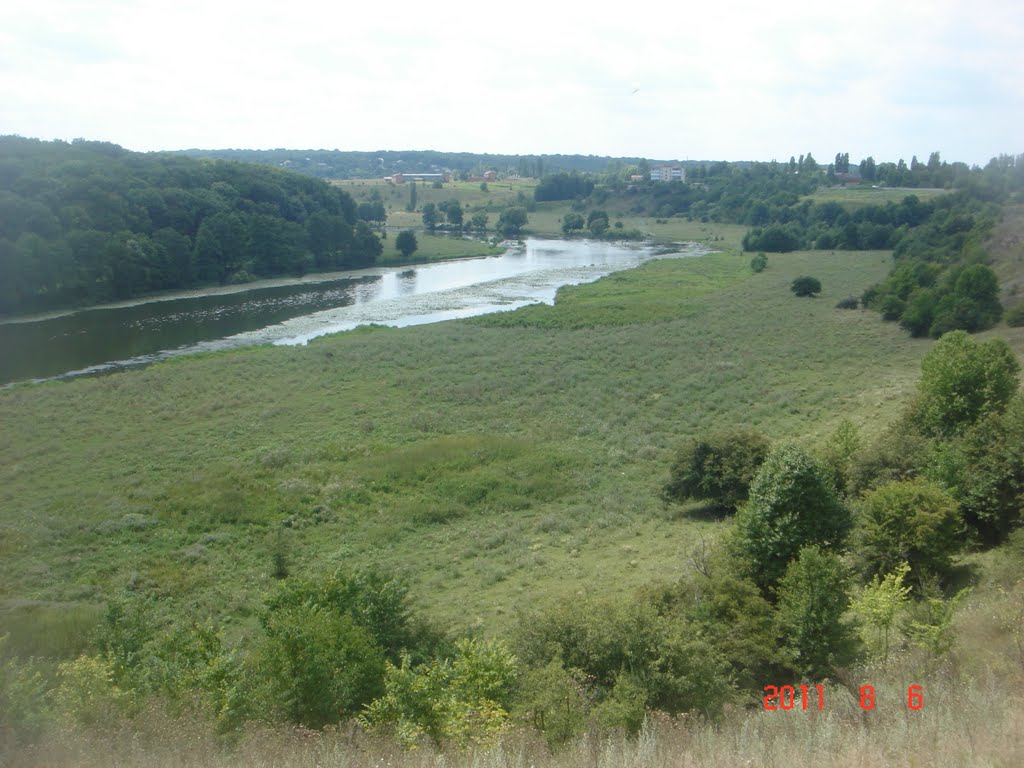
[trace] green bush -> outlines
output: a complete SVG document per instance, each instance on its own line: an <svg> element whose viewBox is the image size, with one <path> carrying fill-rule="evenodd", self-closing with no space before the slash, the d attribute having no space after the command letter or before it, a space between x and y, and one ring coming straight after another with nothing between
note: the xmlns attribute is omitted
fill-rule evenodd
<svg viewBox="0 0 1024 768"><path fill-rule="evenodd" d="M733 694L728 664L719 651L701 635L697 626L683 619L661 615L647 600L628 603L581 603L577 601L560 605L541 613L525 617L518 626L516 644L521 659L529 668L548 666L554 657L565 670L577 670L583 674L594 700L601 701L612 696L624 670L630 674L630 685L641 685L645 696L645 706L671 713L697 712L714 717ZM622 699L632 698L623 692Z"/></svg>
<svg viewBox="0 0 1024 768"><path fill-rule="evenodd" d="M350 616L336 612L329 606L306 604L281 606L264 616L262 622L266 635L260 651L260 670L267 701L293 722L316 729L355 715L383 692L385 656L368 630L356 624Z"/></svg>
<svg viewBox="0 0 1024 768"><path fill-rule="evenodd" d="M949 437L961 434L971 425L987 414L1001 412L1017 390L1019 365L1012 351L1004 340L994 338L978 344L964 331L953 331L943 336L926 355L921 363L922 375L918 385L918 398L914 408L913 419L924 434L942 437Z"/></svg>
<svg viewBox="0 0 1024 768"><path fill-rule="evenodd" d="M585 674L579 670L566 670L560 658L555 657L545 664L526 670L521 677L515 710L525 721L542 733L550 746L558 746L578 736L584 731L589 716L591 699Z"/></svg>
<svg viewBox="0 0 1024 768"><path fill-rule="evenodd" d="M962 521L956 501L941 488L926 480L920 478L901 482L890 482L867 494L859 504L852 547L858 568L866 579L895 571L904 562L910 566L912 578L919 584L930 578L948 573L952 564L951 557L962 547Z"/></svg>
<svg viewBox="0 0 1024 768"><path fill-rule="evenodd" d="M762 272L767 267L767 257L765 253L760 252L752 258L750 265L752 270L756 273Z"/></svg>
<svg viewBox="0 0 1024 768"><path fill-rule="evenodd" d="M961 438L948 441L937 450L929 470L929 475L949 488L953 496L959 503L966 523L984 543L992 545L1002 542L1022 520L1021 508L1024 497L1024 396L1017 394L1009 403L1004 413L991 413L969 428Z"/></svg>
<svg viewBox="0 0 1024 768"><path fill-rule="evenodd" d="M873 442L858 448L851 457L848 472L847 491L852 497L891 481L909 479L918 475L929 460L933 441L923 435L917 430L910 417L905 416L884 430Z"/></svg>
<svg viewBox="0 0 1024 768"><path fill-rule="evenodd" d="M434 661L414 667L407 655L402 658L400 665L387 664L384 682L385 693L367 707L361 719L368 727L395 735L405 745L412 746L426 736L437 746L448 740L463 745L488 742L505 730L508 723L508 711L518 672L517 661L502 641L482 641L466 639L457 643L455 657L450 661Z"/></svg>
<svg viewBox="0 0 1024 768"><path fill-rule="evenodd" d="M1024 303L1020 303L1006 311L1005 318L1008 325L1012 327L1020 327L1024 326Z"/></svg>
<svg viewBox="0 0 1024 768"><path fill-rule="evenodd" d="M699 592L687 615L699 628L703 636L714 638L715 647L729 664L731 676L739 689L750 695L758 696L766 680L778 680L785 671L774 624L774 610L753 581L740 575L736 564L723 557L713 557L707 569L707 578L699 583Z"/></svg>
<svg viewBox="0 0 1024 768"><path fill-rule="evenodd" d="M794 279L791 285L791 289L794 294L799 297L812 297L821 292L822 288L820 281L815 278L808 276L801 276Z"/></svg>
<svg viewBox="0 0 1024 768"><path fill-rule="evenodd" d="M826 549L837 549L843 547L852 522L850 512L840 503L828 469L801 448L793 444L786 444L772 449L750 486L749 499L737 514L734 541L736 551L753 581L766 590L777 584L791 561L804 546L819 545Z"/></svg>
<svg viewBox="0 0 1024 768"><path fill-rule="evenodd" d="M764 435L752 431L715 432L702 438L691 439L680 449L670 471L670 479L663 490L664 497L672 500L699 499L710 501L721 509L733 510L746 499L751 481L768 453L769 443Z"/></svg>
<svg viewBox="0 0 1024 768"><path fill-rule="evenodd" d="M42 730L49 710L45 677L33 661L26 662L7 656L8 635L1 635L0 640L0 711L3 721L0 725L0 759L7 739L30 741Z"/></svg>
<svg viewBox="0 0 1024 768"><path fill-rule="evenodd" d="M818 680L833 675L837 667L845 666L856 658L858 649L857 637L853 628L842 619L849 605L849 577L840 559L834 554L823 551L814 545L801 549L796 559L791 562L779 583L777 623L783 651L794 671L804 679Z"/></svg>

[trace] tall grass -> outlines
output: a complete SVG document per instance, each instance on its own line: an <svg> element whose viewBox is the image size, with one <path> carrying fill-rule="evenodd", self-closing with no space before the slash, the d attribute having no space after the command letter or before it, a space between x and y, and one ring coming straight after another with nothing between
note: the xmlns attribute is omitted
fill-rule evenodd
<svg viewBox="0 0 1024 768"><path fill-rule="evenodd" d="M905 707L905 680L872 680L879 694L874 711L864 711L842 687L830 686L825 689L826 711L766 711L734 710L714 724L694 718L651 715L637 737L593 731L553 753L536 733L524 728L505 735L498 743L466 749L422 747L405 752L392 742L367 735L349 724L322 732L284 727L250 728L235 741L226 741L206 728L200 719L173 718L156 708L130 724L88 731L69 729L44 734L36 746L16 748L6 754L12 765L159 768L184 765L200 768L323 766L354 768L651 768L765 766L859 768L893 766L927 766L931 768L963 768L967 766L1019 766L1024 760L1024 706L1020 678L964 678L948 672L915 681L924 684L925 704L918 712Z"/></svg>
<svg viewBox="0 0 1024 768"><path fill-rule="evenodd" d="M156 593L170 617L182 611L245 628L272 585L280 527L285 526L292 574L374 563L408 576L418 608L451 627L499 630L518 604L551 601L580 592L622 594L680 568L693 541L713 523L689 520L662 506L658 493L680 440L704 429L749 424L777 438L821 439L843 417L879 430L911 389L928 342L912 340L871 313L834 310L834 297L860 291L889 270L886 253L801 254L773 257L767 271L751 277L744 257L728 254L658 262L560 293L557 303L478 320L340 334L300 348L267 347L185 358L139 371L63 383L18 387L0 393L0 608L25 599L51 606L95 606L124 588ZM529 550L489 551L472 543L503 528L518 531ZM788 284L798 274L815 274L826 287L820 299L795 299Z"/></svg>

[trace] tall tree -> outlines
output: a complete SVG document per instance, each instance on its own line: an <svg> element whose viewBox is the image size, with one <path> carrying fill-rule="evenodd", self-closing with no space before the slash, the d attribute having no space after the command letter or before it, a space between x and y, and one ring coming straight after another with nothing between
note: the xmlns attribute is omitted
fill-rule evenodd
<svg viewBox="0 0 1024 768"><path fill-rule="evenodd" d="M796 444L783 444L772 449L750 485L748 500L737 513L734 542L737 553L746 566L747 573L764 591L774 587L802 547L816 545L826 549L842 549L852 525L851 514L838 498L828 469Z"/></svg>

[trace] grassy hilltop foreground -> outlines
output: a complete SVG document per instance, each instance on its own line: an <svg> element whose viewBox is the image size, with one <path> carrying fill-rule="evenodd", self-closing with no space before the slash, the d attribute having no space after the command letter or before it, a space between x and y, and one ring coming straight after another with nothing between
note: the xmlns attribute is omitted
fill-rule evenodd
<svg viewBox="0 0 1024 768"><path fill-rule="evenodd" d="M749 257L733 249L698 259L666 259L559 292L556 304L474 319L400 329L364 328L297 348L269 347L176 359L141 371L0 391L0 634L10 633L6 651L58 661L90 650L89 635L109 598L126 593L153 595L163 624L211 621L238 642L257 631L257 618L284 570L291 578L374 565L406 578L415 610L452 634L502 635L523 611L565 600L597 597L627 600L640 588L671 583L692 571L691 554L701 541L715 542L729 524L662 501L659 494L680 441L708 430L742 425L814 448L848 418L869 438L885 429L912 394L931 340L915 340L871 311L836 309L837 301L883 279L893 263L887 251L773 253L763 274L751 274ZM19 758L32 765L404 765L562 766L807 765L1018 765L1024 757L1024 552L1006 548L962 559L977 586L956 617L957 650L931 666L909 652L861 671L880 692L877 711L865 714L839 684L827 685L828 712L728 711L718 724L653 718L636 739L590 734L552 756L537 736L515 730L497 745L441 756L430 748L400 754L394 745L342 728L319 735L282 728L248 729L230 749L200 721L156 710L123 728L57 731ZM795 276L809 274L824 284L820 298L798 300L788 289ZM909 713L898 692L914 681L928 686L923 712ZM1008 340L1020 359L1024 344L1021 328L989 331ZM732 247L736 234L729 227L720 236Z"/></svg>

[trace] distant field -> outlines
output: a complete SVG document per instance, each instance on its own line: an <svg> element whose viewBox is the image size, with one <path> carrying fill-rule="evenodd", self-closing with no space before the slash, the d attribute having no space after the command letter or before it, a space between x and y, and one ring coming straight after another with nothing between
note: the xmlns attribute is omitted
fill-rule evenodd
<svg viewBox="0 0 1024 768"><path fill-rule="evenodd" d="M871 205L883 205L889 202L898 203L908 196L914 195L921 200L928 200L947 193L947 190L931 188L895 188L863 186L844 188L821 188L806 198L819 203L830 202L838 202L846 207L854 209Z"/></svg>
<svg viewBox="0 0 1024 768"><path fill-rule="evenodd" d="M836 310L835 301L885 276L892 261L886 253L772 254L766 272L751 276L747 257L729 254L659 262L560 292L555 307L530 307L509 315L401 329L364 330L325 338L301 348L268 347L177 360L140 371L0 392L0 611L19 644L74 643L105 597L126 587L158 594L164 610L192 617L215 616L243 633L271 587L273 554L283 547L293 574L374 563L407 574L418 607L451 629L501 630L519 608L574 594L624 595L639 585L673 577L698 535L715 537L719 524L689 519L657 498L675 448L686 435L725 425L753 426L776 438L822 439L842 417L879 430L911 389L929 341L914 341L870 312ZM825 286L820 299L795 299L788 287L798 274L815 274Z"/></svg>

